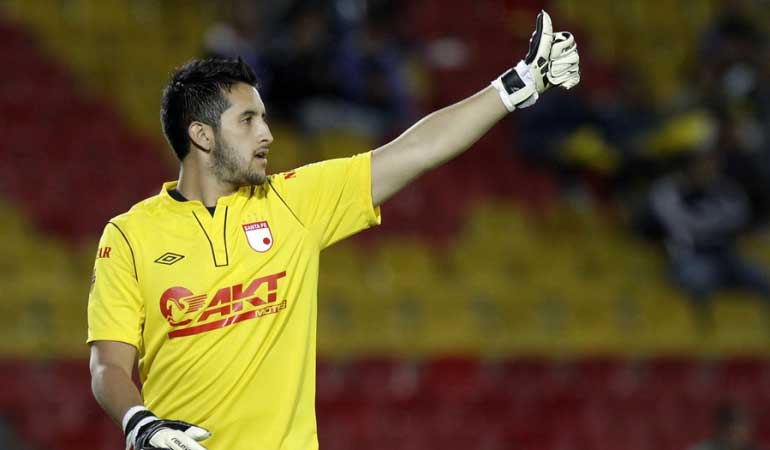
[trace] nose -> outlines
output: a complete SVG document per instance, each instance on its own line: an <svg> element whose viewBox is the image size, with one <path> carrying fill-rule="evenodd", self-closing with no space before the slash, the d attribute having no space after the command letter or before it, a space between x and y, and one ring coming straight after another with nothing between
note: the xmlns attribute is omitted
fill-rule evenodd
<svg viewBox="0 0 770 450"><path fill-rule="evenodd" d="M274 139L270 129L266 122L265 124L264 122L263 128L259 136L259 141L261 145L268 145L272 143Z"/></svg>

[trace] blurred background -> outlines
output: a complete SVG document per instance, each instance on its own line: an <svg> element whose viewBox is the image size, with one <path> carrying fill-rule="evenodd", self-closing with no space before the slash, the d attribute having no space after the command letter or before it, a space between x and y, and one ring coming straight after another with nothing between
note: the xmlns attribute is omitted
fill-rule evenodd
<svg viewBox="0 0 770 450"><path fill-rule="evenodd" d="M339 244L323 254L319 298L318 422L322 450L437 449L649 450L770 448L770 237L766 231L770 207L770 4L767 0L627 0L415 0L188 0L0 0L0 249L0 450L115 450L123 445L122 435L91 398L85 342L87 294L97 239L106 220L157 191L162 181L176 179L177 165L159 127L159 96L172 68L203 55L243 56L258 72L275 139L270 156L271 172L372 149L394 137L426 113L475 93L524 55L537 11L545 6L558 29L572 30L580 45L582 81L576 90L548 92L534 107L507 117L466 154L425 176L385 205L383 226Z"/></svg>

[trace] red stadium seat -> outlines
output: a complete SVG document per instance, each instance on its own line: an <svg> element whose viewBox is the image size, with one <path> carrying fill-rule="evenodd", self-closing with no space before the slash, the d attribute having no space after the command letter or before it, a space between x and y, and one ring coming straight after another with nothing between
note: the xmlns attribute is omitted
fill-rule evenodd
<svg viewBox="0 0 770 450"><path fill-rule="evenodd" d="M623 390L635 382L636 375L631 367L625 361L615 358L584 358L571 363L570 380L571 389L576 391L583 397L601 395L611 396L616 395L622 395Z"/></svg>
<svg viewBox="0 0 770 450"><path fill-rule="evenodd" d="M730 358L720 362L715 369L715 383L728 398L748 402L752 402L766 397L764 394L770 391L770 364L765 360L754 358Z"/></svg>
<svg viewBox="0 0 770 450"><path fill-rule="evenodd" d="M546 391L554 387L558 384L553 368L552 363L544 359L536 359L518 359L506 361L502 363L503 380L504 384L502 394L513 398L536 397L542 397Z"/></svg>
<svg viewBox="0 0 770 450"><path fill-rule="evenodd" d="M316 396L319 409L323 409L340 401L343 396L348 385L348 372L346 364L325 360L318 360L316 367Z"/></svg>
<svg viewBox="0 0 770 450"><path fill-rule="evenodd" d="M444 402L465 403L470 402L479 396L484 388L478 360L469 358L450 358L435 359L426 364L423 387L436 398Z"/></svg>
<svg viewBox="0 0 770 450"><path fill-rule="evenodd" d="M352 362L350 368L353 375L349 384L350 388L358 395L373 403L386 405L392 403L407 402L415 396L420 386L420 372L417 366L408 362L390 358L379 357L381 358L366 358Z"/></svg>

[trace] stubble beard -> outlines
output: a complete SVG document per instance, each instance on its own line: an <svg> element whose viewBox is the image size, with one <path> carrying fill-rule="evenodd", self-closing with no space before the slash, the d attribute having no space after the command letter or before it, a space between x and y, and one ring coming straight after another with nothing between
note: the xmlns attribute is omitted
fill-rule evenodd
<svg viewBox="0 0 770 450"><path fill-rule="evenodd" d="M234 149L225 141L221 135L217 134L216 144L212 150L212 154L211 170L214 176L221 182L230 184L238 187L245 186L260 185L264 183L266 179L266 175L250 168L250 161L242 161L237 155Z"/></svg>

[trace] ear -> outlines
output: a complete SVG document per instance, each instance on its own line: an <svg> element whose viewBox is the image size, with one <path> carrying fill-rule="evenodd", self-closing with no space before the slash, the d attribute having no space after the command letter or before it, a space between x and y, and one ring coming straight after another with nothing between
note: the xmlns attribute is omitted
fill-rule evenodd
<svg viewBox="0 0 770 450"><path fill-rule="evenodd" d="M201 122L195 121L188 126L188 136L193 145L206 152L210 152L214 145L214 133L212 127Z"/></svg>

